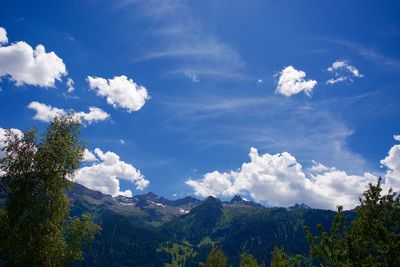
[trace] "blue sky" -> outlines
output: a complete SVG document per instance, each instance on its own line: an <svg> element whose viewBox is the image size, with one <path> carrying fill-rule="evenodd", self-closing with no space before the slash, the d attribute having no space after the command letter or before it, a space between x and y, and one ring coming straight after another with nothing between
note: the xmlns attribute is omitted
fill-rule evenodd
<svg viewBox="0 0 400 267"><path fill-rule="evenodd" d="M34 118L36 109L26 107L33 102L59 109L81 112L80 118L83 123L82 136L87 142L91 154L98 147L97 161L82 163L87 167L108 162L105 152L110 151L110 161L118 155L127 178L118 177L113 168L100 175L107 192L115 192L116 178L122 193L129 189L134 194L153 191L170 199L196 193L200 198L210 194L226 198L238 193L269 205L289 205L293 202L308 202L317 207L321 196L330 195L321 207L331 208L338 200L352 206L359 193L348 189L359 183L361 190L372 178L364 173L387 176L395 186L398 178L397 149L390 155L389 150L397 147L393 136L400 134L400 22L398 1L191 1L170 0L72 1L3 1L0 11L0 26L6 30L8 40L0 49L23 41L34 49L39 43L45 47L46 53L53 51L67 69L56 69L60 64L38 69L24 68L11 69L13 58L0 53L0 127L25 130L34 127L45 129L47 123ZM131 90L134 95L144 86L149 97L141 99L142 103L127 102L123 90ZM115 89L109 81L123 75L132 87ZM88 115L90 106L100 109L97 121ZM340 183L347 183L346 195L338 195ZM102 79L103 87L90 83L89 77ZM67 80L72 78L74 90L68 93ZM138 181L150 181L140 186L144 191L137 190ZM319 163L327 169L315 172ZM97 182L94 178L86 182L86 186ZM277 195L269 191L269 187L277 188ZM389 156L386 165L379 162ZM93 168L82 174L92 175ZM18 72L32 72L27 77ZM250 151L251 146L257 149L257 154ZM15 64L28 64L17 59Z"/></svg>

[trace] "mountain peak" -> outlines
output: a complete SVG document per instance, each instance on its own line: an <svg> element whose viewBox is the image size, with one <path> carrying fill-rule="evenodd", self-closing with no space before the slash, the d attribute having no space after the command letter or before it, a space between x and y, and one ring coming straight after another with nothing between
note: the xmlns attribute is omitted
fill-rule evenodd
<svg viewBox="0 0 400 267"><path fill-rule="evenodd" d="M296 203L295 205L289 207L288 209L291 210L296 210L307 209L311 209L311 207L310 207L304 203L298 204L300 203Z"/></svg>
<svg viewBox="0 0 400 267"><path fill-rule="evenodd" d="M206 202L220 202L220 200L219 199L215 197L210 195L211 196L209 196L203 201Z"/></svg>
<svg viewBox="0 0 400 267"><path fill-rule="evenodd" d="M145 194L144 195L144 196L151 197L160 197L158 195L153 192L149 192Z"/></svg>
<svg viewBox="0 0 400 267"><path fill-rule="evenodd" d="M231 204L239 202L244 201L241 196L237 195L236 195L231 199L230 204Z"/></svg>
<svg viewBox="0 0 400 267"><path fill-rule="evenodd" d="M171 204L176 206L177 205L196 205L200 203L201 201L195 198L190 196L186 196L186 197L172 201L171 200Z"/></svg>
<svg viewBox="0 0 400 267"><path fill-rule="evenodd" d="M204 206L211 207L209 206L218 207L222 208L222 204L221 200L212 196L208 196L207 198L202 201L199 205L200 206Z"/></svg>

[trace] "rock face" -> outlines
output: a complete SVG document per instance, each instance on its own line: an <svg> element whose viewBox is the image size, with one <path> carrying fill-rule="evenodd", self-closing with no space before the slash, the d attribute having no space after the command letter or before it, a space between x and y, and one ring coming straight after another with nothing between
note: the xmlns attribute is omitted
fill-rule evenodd
<svg viewBox="0 0 400 267"><path fill-rule="evenodd" d="M264 207L261 204L253 202L254 201L249 201L244 199L240 196L238 195L236 195L228 202L223 203L227 206L240 206L244 208L249 207L257 207L259 208Z"/></svg>
<svg viewBox="0 0 400 267"><path fill-rule="evenodd" d="M137 215L147 221L158 222L160 223L169 221L181 215L188 213L193 208L200 204L201 201L192 197L187 197L176 200L169 200L159 196L151 192L142 195L138 195L131 197L120 196L114 197L97 192L75 183L72 188L68 193L68 195L72 201L76 203L84 201L91 205L108 208L117 213L125 214L129 214L131 213Z"/></svg>
<svg viewBox="0 0 400 267"><path fill-rule="evenodd" d="M297 203L294 205L289 207L288 209L291 210L299 210L310 209L312 208L307 205L303 203L299 204Z"/></svg>

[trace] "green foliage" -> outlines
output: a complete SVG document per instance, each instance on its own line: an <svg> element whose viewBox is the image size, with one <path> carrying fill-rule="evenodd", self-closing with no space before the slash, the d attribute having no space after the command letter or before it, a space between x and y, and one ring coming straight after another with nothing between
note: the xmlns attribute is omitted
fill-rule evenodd
<svg viewBox="0 0 400 267"><path fill-rule="evenodd" d="M69 244L68 251L70 258L78 260L84 260L83 254L82 247L93 242L95 235L101 231L101 227L99 225L92 223L92 216L88 214L84 214L81 218L75 217L70 219L68 223L65 228L65 239L67 244Z"/></svg>
<svg viewBox="0 0 400 267"><path fill-rule="evenodd" d="M309 242L311 256L322 266L400 266L400 202L399 195L390 189L386 195L382 195L381 180L380 177L376 186L371 184L360 200L361 204L356 212L357 218L349 225L344 227L344 218L342 214L342 208L339 207L331 229L330 233L324 232L321 226L318 225L319 235L314 236L310 233L310 229L306 227L307 237Z"/></svg>
<svg viewBox="0 0 400 267"><path fill-rule="evenodd" d="M349 266L349 253L346 240L342 234L343 222L345 221L345 217L343 215L343 207L339 205L337 213L334 219L330 230L330 234L324 231L322 225L318 224L317 229L320 234L314 237L310 232L310 228L304 227L307 233L307 237L310 247L310 254L319 262L324 266Z"/></svg>
<svg viewBox="0 0 400 267"><path fill-rule="evenodd" d="M214 247L209 254L205 265L207 267L226 267L227 261L227 259L225 255L222 250L217 247Z"/></svg>
<svg viewBox="0 0 400 267"><path fill-rule="evenodd" d="M270 267L290 267L288 256L285 254L284 250L279 248L275 247L272 253L272 257Z"/></svg>
<svg viewBox="0 0 400 267"><path fill-rule="evenodd" d="M302 258L300 255L296 255L296 256L292 258L287 255L283 249L276 247L275 247L272 253L272 257L270 265L272 267L301 267L302 265Z"/></svg>
<svg viewBox="0 0 400 267"><path fill-rule="evenodd" d="M368 190L363 195L360 208L357 211L357 219L353 221L347 238L349 243L349 255L352 262L356 262L360 265L371 265L400 266L400 199L398 194L391 189L386 195L382 195L381 180L380 178L377 185L370 185Z"/></svg>
<svg viewBox="0 0 400 267"><path fill-rule="evenodd" d="M166 263L165 266L167 267L171 267L186 266L186 263L187 259L196 256L196 254L193 249L191 245L185 244L181 244L169 242L168 242L162 246L161 250L165 251L170 254L172 258L171 263Z"/></svg>
<svg viewBox="0 0 400 267"><path fill-rule="evenodd" d="M0 257L6 266L64 266L74 260L83 259L81 247L99 231L99 227L93 224L89 216L80 218L69 218L69 202L65 192L69 184L66 178L70 177L79 166L82 154L83 147L78 140L80 124L68 116L55 119L49 126L47 131L42 138L38 141L36 130L26 132L22 138L9 131L7 135L6 146L4 150L6 157L0 160L0 168L4 173L1 177L1 185L6 197L5 210L1 215L1 242Z"/></svg>
<svg viewBox="0 0 400 267"><path fill-rule="evenodd" d="M250 254L246 252L245 252L241 254L240 261L240 267L259 267L259 266L255 258Z"/></svg>

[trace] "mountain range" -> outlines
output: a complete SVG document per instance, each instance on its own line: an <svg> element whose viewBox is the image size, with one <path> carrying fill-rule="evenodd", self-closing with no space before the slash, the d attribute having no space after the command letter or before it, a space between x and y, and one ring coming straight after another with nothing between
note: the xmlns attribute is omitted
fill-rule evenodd
<svg viewBox="0 0 400 267"><path fill-rule="evenodd" d="M229 265L238 266L241 253L245 251L250 253L262 264L269 265L272 250L276 247L283 248L290 255L299 254L308 255L308 245L303 229L305 225L315 228L315 224L322 224L325 229L329 227L335 214L333 211L314 209L304 204L297 204L288 208L271 208L236 196L230 201L222 201L211 196L201 201L191 196L176 200L169 200L150 192L146 194L129 197L120 196L114 197L97 192L75 183L68 193L71 203L71 213L76 216L85 213L92 214L96 222L102 227L102 231L91 246L85 249L85 260L74 265L77 266L202 266L212 247L216 245L220 247L227 256ZM353 217L355 212L347 211L346 216Z"/></svg>

